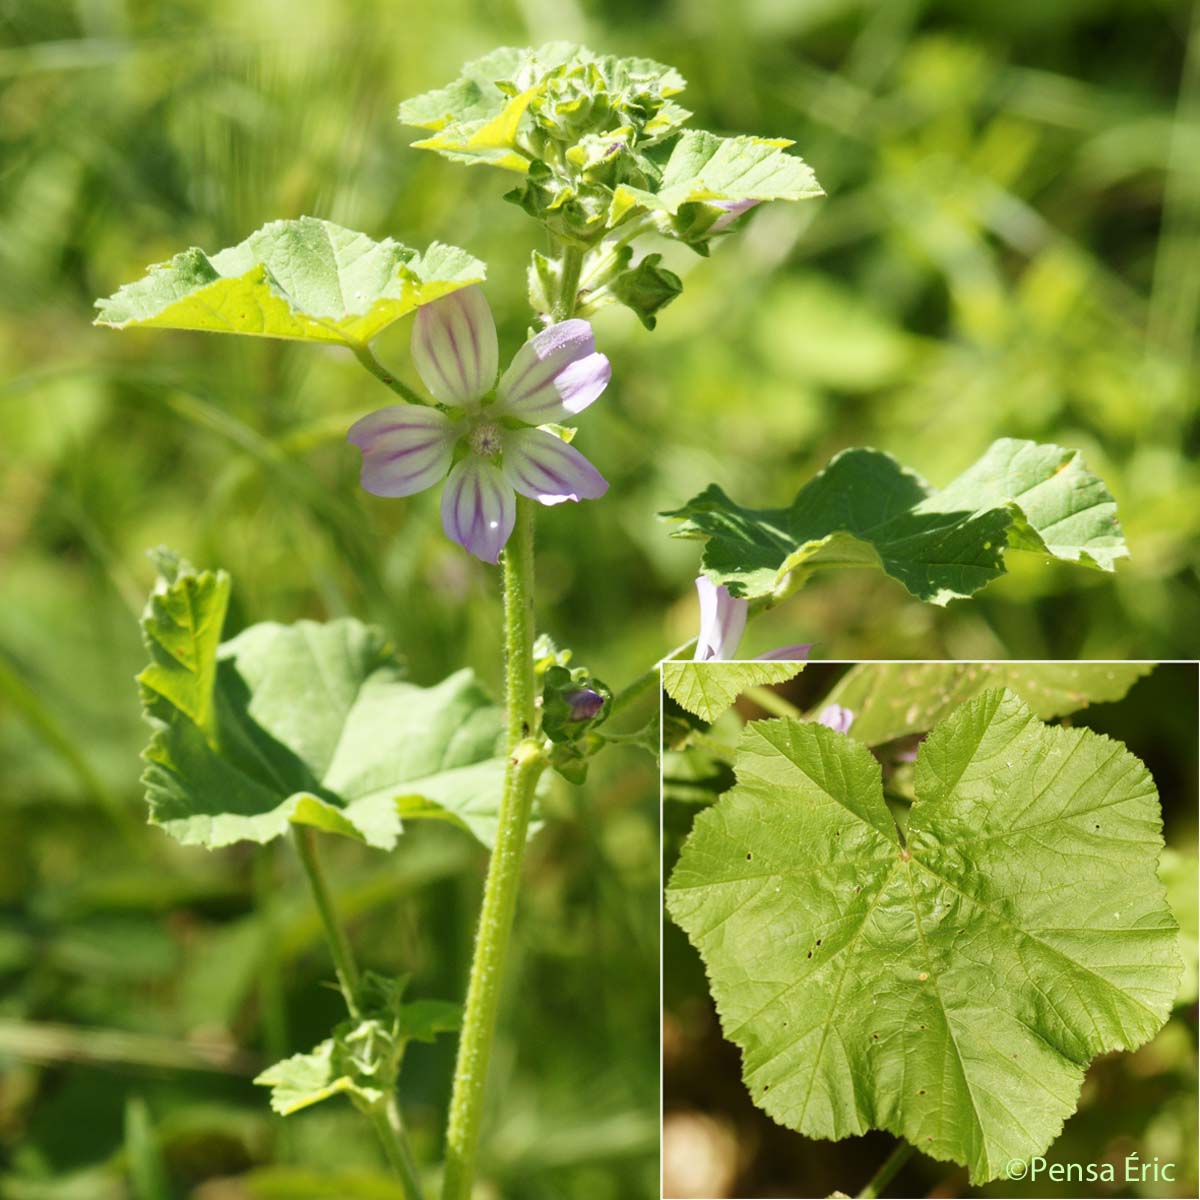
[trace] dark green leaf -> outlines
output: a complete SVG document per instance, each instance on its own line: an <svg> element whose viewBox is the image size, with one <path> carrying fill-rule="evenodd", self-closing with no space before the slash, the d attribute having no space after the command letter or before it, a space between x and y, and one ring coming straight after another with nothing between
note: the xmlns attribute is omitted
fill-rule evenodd
<svg viewBox="0 0 1200 1200"><path fill-rule="evenodd" d="M888 455L867 448L841 452L782 509L756 510L740 507L714 485L666 517L685 522L674 536L707 539L702 566L708 577L742 598L771 595L800 585L821 567L875 567L899 581L917 598L937 604L971 595L1005 572L1005 549L1029 550L1106 571L1128 553L1116 515L1116 504L1102 481L1085 470L1078 451L1013 439L1000 439L975 464L946 487L936 492Z"/></svg>

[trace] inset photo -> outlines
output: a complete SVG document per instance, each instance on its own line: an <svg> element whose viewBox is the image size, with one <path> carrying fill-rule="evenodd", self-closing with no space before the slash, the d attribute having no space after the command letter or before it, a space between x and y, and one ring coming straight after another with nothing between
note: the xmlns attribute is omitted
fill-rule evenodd
<svg viewBox="0 0 1200 1200"><path fill-rule="evenodd" d="M1197 1195L1197 663L817 663L712 661L663 663L663 1200L764 1200L769 1197L1193 1197Z"/></svg>

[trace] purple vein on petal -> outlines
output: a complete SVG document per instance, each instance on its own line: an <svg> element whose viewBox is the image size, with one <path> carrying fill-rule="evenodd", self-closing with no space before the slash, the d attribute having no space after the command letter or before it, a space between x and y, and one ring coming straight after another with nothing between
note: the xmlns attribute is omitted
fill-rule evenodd
<svg viewBox="0 0 1200 1200"><path fill-rule="evenodd" d="M418 311L412 341L413 360L418 372L432 395L440 402L470 408L492 387L497 368L497 348L495 323L485 297L478 287L468 287L445 296L424 306Z"/></svg>
<svg viewBox="0 0 1200 1200"><path fill-rule="evenodd" d="M536 428L509 432L504 439L503 462L504 476L517 491L546 505L554 505L569 500L594 499L603 496L608 489L608 484L586 457L551 433Z"/></svg>
<svg viewBox="0 0 1200 1200"><path fill-rule="evenodd" d="M468 457L454 467L447 481L442 500L443 526L447 536L484 561L494 564L512 531L515 520L515 496L496 466L476 457Z"/></svg>
<svg viewBox="0 0 1200 1200"><path fill-rule="evenodd" d="M498 391L502 410L531 423L540 423L581 411L604 391L611 372L607 357L597 353L590 324L580 319L572 319L539 333L519 350L512 363L500 380Z"/></svg>
<svg viewBox="0 0 1200 1200"><path fill-rule="evenodd" d="M362 450L362 487L371 493L387 497L408 496L432 486L445 476L450 467L456 432L449 418L436 410L398 404L368 415L354 424L347 435L347 440Z"/></svg>

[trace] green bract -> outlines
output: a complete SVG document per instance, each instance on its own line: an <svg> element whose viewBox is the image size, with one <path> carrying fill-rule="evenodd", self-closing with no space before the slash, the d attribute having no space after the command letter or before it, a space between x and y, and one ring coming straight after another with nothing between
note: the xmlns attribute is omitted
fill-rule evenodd
<svg viewBox="0 0 1200 1200"><path fill-rule="evenodd" d="M673 536L708 539L703 558L704 574L738 597L768 596L801 585L815 569L826 567L877 567L904 585L916 598L941 605L969 596L1005 572L1005 549L1029 550L1106 571L1128 553L1116 515L1116 504L1102 481L1085 469L1078 451L1021 440L1001 439L951 484L936 491L890 456L872 449L852 449L839 454L800 491L787 509L757 510L740 507L714 484L677 510L662 515L685 522Z"/></svg>
<svg viewBox="0 0 1200 1200"><path fill-rule="evenodd" d="M890 1130L931 1156L966 1164L976 1185L1001 1175L1007 1162L1043 1153L1076 1105L1084 1070L1095 1054L1140 1046L1159 1030L1170 1010L1180 975L1176 928L1155 869L1163 843L1155 785L1141 762L1120 745L1086 730L1046 727L1013 692L991 690L958 709L934 730L920 749L906 839L902 838L884 800L880 766L862 744L816 724L785 719L751 723L744 732L735 763L738 785L697 819L668 886L668 909L704 957L725 1034L742 1048L745 1081L756 1103L781 1123L812 1137L843 1138L874 1127Z"/></svg>
<svg viewBox="0 0 1200 1200"><path fill-rule="evenodd" d="M632 242L645 233L658 233L706 254L710 240L751 204L771 200L798 200L823 194L812 172L799 157L786 153L787 139L728 137L681 127L692 115L670 99L686 86L678 71L651 60L598 55L578 45L554 43L535 49L504 48L466 65L458 81L402 103L399 119L433 134L413 144L458 162L496 165L524 176L509 198L546 226L559 244L597 253L596 261L586 263L579 284L580 309L585 314L613 300L631 308L645 324L682 289L678 276L659 265L659 254L634 260ZM530 300L540 312L549 312L558 263L537 255L530 276Z"/></svg>
<svg viewBox="0 0 1200 1200"><path fill-rule="evenodd" d="M1121 699L1138 679L1152 671L1152 664L1136 663L1089 664L1070 663L875 663L857 665L844 675L821 703L838 703L855 713L849 735L870 746L928 730L960 704L989 688L1009 687L1043 719L1071 713L1090 704Z"/></svg>
<svg viewBox="0 0 1200 1200"><path fill-rule="evenodd" d="M145 788L152 821L182 843L218 847L242 840L266 842L285 833L291 822L349 836L386 850L395 844L403 816L451 819L490 846L494 836L503 770L502 715L467 669L428 689L403 681L381 633L354 620L255 625L224 644L219 641L229 595L228 575L197 571L167 552L158 558L163 579L144 612L142 627L151 662L139 677L144 710L155 731L146 752Z"/></svg>
<svg viewBox="0 0 1200 1200"><path fill-rule="evenodd" d="M667 694L686 710L710 723L732 705L740 693L754 687L785 682L793 678L803 670L803 664L798 662L702 663L667 661L662 664L662 682Z"/></svg>
<svg viewBox="0 0 1200 1200"><path fill-rule="evenodd" d="M457 247L434 243L422 254L387 238L380 242L322 219L306 218L269 223L236 246L209 257L197 247L178 254L168 263L151 266L146 276L98 303L97 324L121 328L144 326L271 337L354 346L368 343L390 324L427 303L485 278L485 265Z"/></svg>

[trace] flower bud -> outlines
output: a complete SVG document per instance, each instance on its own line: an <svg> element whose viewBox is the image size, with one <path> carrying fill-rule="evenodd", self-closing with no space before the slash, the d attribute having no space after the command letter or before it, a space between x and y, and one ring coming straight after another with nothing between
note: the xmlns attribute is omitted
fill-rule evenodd
<svg viewBox="0 0 1200 1200"><path fill-rule="evenodd" d="M596 717L604 706L605 701L603 696L595 690L590 688L582 688L566 694L564 698L569 706L570 716L570 721L588 721Z"/></svg>

